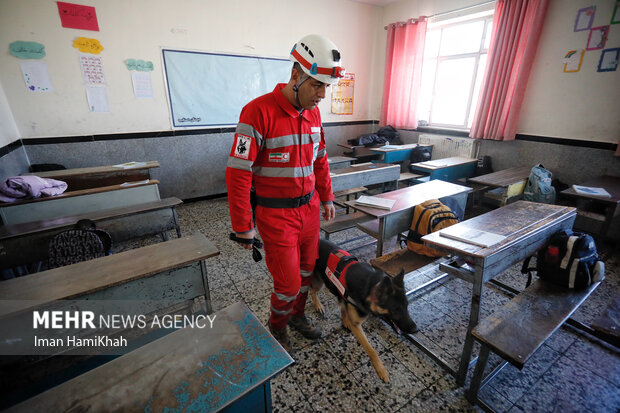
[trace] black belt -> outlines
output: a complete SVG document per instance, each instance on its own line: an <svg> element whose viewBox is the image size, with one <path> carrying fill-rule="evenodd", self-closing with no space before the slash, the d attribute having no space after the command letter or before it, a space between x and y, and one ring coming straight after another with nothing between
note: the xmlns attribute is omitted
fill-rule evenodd
<svg viewBox="0 0 620 413"><path fill-rule="evenodd" d="M314 189L312 192L303 196L296 198L272 198L262 197L257 195L256 198L257 205L270 208L296 208L300 207L309 203L314 193Z"/></svg>

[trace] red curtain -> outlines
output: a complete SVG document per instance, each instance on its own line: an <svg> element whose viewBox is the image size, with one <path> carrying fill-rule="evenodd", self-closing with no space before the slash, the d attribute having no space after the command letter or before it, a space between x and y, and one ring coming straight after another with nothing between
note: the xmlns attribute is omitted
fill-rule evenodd
<svg viewBox="0 0 620 413"><path fill-rule="evenodd" d="M381 125L391 125L397 128L416 128L418 123L416 111L421 82L423 55L427 23L425 17L420 17L420 19L403 23L394 23L389 25L387 31L386 59L381 117L380 121Z"/></svg>
<svg viewBox="0 0 620 413"><path fill-rule="evenodd" d="M488 61L471 131L469 137L499 140L514 140L520 111L528 79L538 45L549 0L497 0L493 23L493 31L490 45Z"/></svg>

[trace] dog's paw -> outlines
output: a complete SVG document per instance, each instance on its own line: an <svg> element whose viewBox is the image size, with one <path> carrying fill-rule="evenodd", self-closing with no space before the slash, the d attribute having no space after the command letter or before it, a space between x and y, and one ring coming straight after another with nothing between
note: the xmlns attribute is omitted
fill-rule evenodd
<svg viewBox="0 0 620 413"><path fill-rule="evenodd" d="M381 366L382 367L376 370L379 377L382 380L386 383L388 383L390 382L389 377L389 375L385 367Z"/></svg>
<svg viewBox="0 0 620 413"><path fill-rule="evenodd" d="M319 302L318 305L314 304L315 309L319 315L323 318L325 318L325 310L323 305Z"/></svg>

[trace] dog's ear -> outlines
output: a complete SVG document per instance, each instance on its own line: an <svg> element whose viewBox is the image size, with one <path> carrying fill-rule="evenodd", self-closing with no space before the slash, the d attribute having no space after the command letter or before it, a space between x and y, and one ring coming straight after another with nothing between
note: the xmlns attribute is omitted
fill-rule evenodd
<svg viewBox="0 0 620 413"><path fill-rule="evenodd" d="M379 299L379 302L383 302L385 298L392 294L393 287L391 278L389 276L385 276L382 281L381 281L377 287L377 295Z"/></svg>
<svg viewBox="0 0 620 413"><path fill-rule="evenodd" d="M393 280L393 284L396 289L404 290L404 269L402 269L400 273L395 276Z"/></svg>

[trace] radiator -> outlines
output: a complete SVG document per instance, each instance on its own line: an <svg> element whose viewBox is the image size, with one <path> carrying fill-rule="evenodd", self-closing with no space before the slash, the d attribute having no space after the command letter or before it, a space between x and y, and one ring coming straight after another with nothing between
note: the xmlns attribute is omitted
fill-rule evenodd
<svg viewBox="0 0 620 413"><path fill-rule="evenodd" d="M418 142L421 145L433 145L432 154L432 160L458 156L473 158L477 158L479 150L479 140L465 137L459 137L430 134L420 134Z"/></svg>

